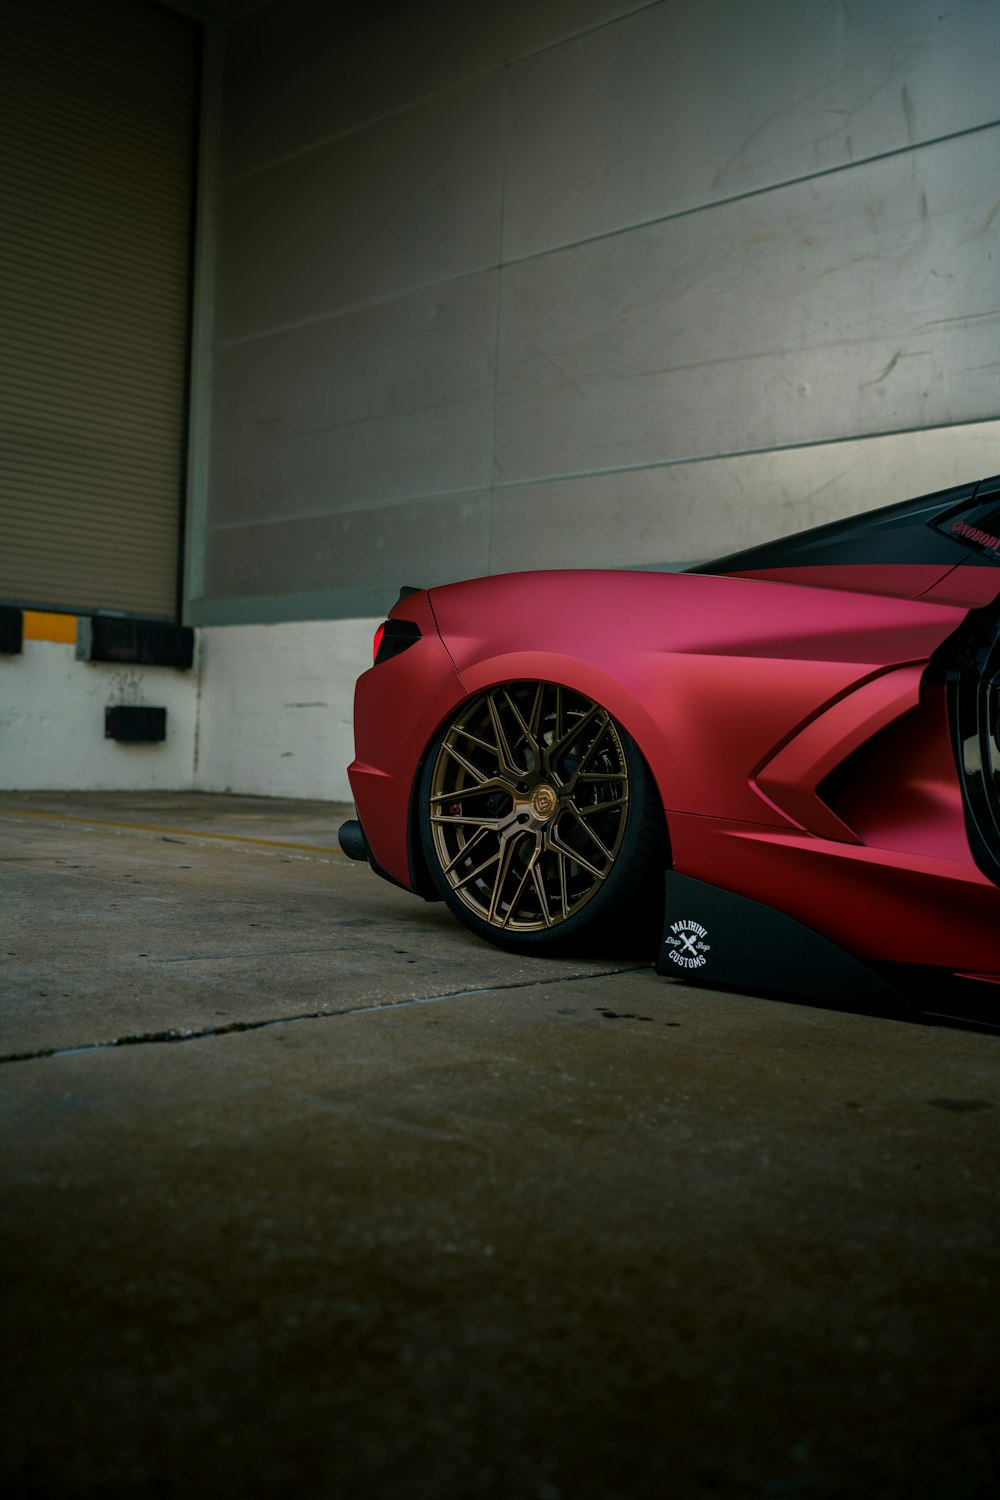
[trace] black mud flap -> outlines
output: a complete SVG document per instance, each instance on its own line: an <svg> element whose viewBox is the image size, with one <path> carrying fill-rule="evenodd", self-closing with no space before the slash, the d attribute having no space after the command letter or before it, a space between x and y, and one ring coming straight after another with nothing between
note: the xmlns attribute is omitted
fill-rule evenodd
<svg viewBox="0 0 1000 1500"><path fill-rule="evenodd" d="M919 1019L921 1014L896 989L856 958L816 932L776 909L669 870L665 878L665 921L656 971L662 975L709 987L729 987L762 992L830 1008L892 1018Z"/></svg>

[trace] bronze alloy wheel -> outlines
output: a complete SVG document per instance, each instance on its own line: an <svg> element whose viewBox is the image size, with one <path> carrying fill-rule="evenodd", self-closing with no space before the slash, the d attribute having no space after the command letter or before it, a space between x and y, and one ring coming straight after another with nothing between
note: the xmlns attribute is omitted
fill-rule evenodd
<svg viewBox="0 0 1000 1500"><path fill-rule="evenodd" d="M631 783L627 737L603 707L577 692L550 683L515 682L491 688L466 702L440 735L425 776L424 839L441 892L460 916L470 915L497 939L550 932L569 922L602 893L613 871L629 824Z"/></svg>

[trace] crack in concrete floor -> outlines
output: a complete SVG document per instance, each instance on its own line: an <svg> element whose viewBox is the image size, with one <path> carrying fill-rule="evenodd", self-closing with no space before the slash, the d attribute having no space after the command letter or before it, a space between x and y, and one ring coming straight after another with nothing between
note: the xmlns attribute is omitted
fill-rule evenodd
<svg viewBox="0 0 1000 1500"><path fill-rule="evenodd" d="M0 1065L74 1055L123 1047L157 1044L177 1044L318 1020L397 1009L483 994L546 987L550 985L581 982L652 970L651 963L616 967L599 971L541 978L501 984L496 983L434 994L327 1010L322 1009L290 1016L231 1022L222 1026L187 1030L170 1029L124 1036L73 1046L40 1048L0 1055Z"/></svg>

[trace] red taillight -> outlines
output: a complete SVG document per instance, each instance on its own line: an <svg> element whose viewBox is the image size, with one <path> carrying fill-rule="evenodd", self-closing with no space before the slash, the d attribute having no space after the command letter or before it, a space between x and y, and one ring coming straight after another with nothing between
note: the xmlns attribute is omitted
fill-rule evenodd
<svg viewBox="0 0 1000 1500"><path fill-rule="evenodd" d="M373 654L374 664L378 664L398 655L407 649L421 638L420 628L413 622L405 619L395 619L390 617L380 626L375 635L373 645Z"/></svg>

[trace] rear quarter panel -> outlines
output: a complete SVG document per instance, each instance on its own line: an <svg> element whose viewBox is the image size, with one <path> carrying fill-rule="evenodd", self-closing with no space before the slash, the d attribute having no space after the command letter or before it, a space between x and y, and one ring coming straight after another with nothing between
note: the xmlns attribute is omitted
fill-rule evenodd
<svg viewBox="0 0 1000 1500"><path fill-rule="evenodd" d="M923 663L965 616L961 606L708 575L568 571L500 576L436 589L430 597L438 626L463 688L470 694L503 681L534 677L560 682L601 702L633 736L651 767L666 810L787 827L796 822L768 801L755 782L755 773L781 745L824 708L870 678L898 666Z"/></svg>

